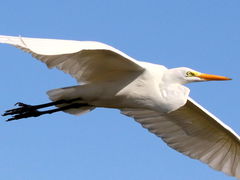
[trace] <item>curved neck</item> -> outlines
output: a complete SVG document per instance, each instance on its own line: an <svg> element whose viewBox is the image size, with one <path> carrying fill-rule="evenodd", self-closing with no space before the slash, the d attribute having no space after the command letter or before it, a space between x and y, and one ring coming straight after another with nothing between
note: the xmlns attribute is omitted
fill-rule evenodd
<svg viewBox="0 0 240 180"><path fill-rule="evenodd" d="M184 78L183 78L184 76L181 70L179 69L181 68L171 68L173 69L169 69L165 71L163 75L162 80L164 84L180 84L182 85L188 83L188 81Z"/></svg>

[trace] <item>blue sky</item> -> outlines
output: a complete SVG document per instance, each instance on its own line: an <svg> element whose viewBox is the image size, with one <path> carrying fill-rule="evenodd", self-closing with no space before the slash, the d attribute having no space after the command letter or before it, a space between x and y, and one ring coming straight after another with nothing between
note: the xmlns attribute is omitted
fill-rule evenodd
<svg viewBox="0 0 240 180"><path fill-rule="evenodd" d="M1 1L0 12L0 34L34 37L100 41L111 45L123 51L136 59L165 65L170 68L182 66L186 66L202 72L224 75L232 77L234 81L200 83L190 84L191 96L240 134L239 106L240 78L239 68L240 62L240 20L239 1L235 0L204 0L200 1L184 0L171 0L167 1L159 0L123 0L119 1L101 0L51 0L32 1L28 0L14 1ZM160 139L150 133L133 120L120 114L118 110L98 109L90 113L79 117L60 113L6 123L4 118L0 116L0 179L15 180L50 180L54 179L63 180L75 179L94 180L98 179L105 180L147 180L176 179L193 180L210 180L215 179L222 180L235 179L220 172L213 170L206 165L183 155L171 149ZM1 87L1 99L0 108L1 112L12 107L13 104L19 101L32 104L48 102L46 91L55 88L75 85L76 81L69 76L57 70L50 70L42 63L35 60L29 55L7 45L0 45Z"/></svg>

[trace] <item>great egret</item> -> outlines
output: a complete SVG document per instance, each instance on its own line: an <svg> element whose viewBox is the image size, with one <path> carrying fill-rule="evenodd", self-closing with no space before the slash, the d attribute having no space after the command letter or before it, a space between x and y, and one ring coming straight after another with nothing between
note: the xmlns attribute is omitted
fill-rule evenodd
<svg viewBox="0 0 240 180"><path fill-rule="evenodd" d="M4 43L9 44L28 52L51 68L55 67L73 76L81 85L56 89L47 92L50 98L53 102L34 106L18 103L19 108L6 111L4 115L14 115L9 120L13 120L35 116L60 111L64 111L71 114L80 114L92 110L96 107L103 107L120 109L122 113L133 118L140 123L151 132L162 138L169 146L186 155L192 158L197 159L207 164L214 169L225 172L226 174L240 178L240 137L229 127L189 97L189 89L184 84L194 82L216 80L230 80L229 78L221 76L205 74L196 71L185 67L180 68L168 69L163 66L135 60L122 52L108 45L98 42L45 39L5 36L0 36L0 43ZM38 109L54 105L58 107L55 109L43 111L38 111Z"/></svg>

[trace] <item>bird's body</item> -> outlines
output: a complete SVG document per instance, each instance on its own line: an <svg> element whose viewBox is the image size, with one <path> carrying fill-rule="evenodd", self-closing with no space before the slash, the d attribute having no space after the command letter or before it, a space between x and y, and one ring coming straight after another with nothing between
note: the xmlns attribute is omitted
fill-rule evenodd
<svg viewBox="0 0 240 180"><path fill-rule="evenodd" d="M27 38L7 36L0 36L0 43L10 44L30 53L35 57L45 63L50 68L55 67L73 76L81 84L76 86L55 89L48 91L48 95L53 102L38 106L30 106L20 103L22 107L15 109L6 111L5 115L13 115L11 120L34 116L38 116L42 114L56 112L61 110L73 114L80 114L90 111L97 107L115 108L120 109L122 113L133 118L140 123L151 132L162 138L168 145L180 152L187 155L192 158L198 159L215 169L240 178L240 137L229 127L189 97L190 90L183 84L193 82L215 80L229 80L229 78L214 75L204 74L185 67L169 69L163 66L135 60L122 52L110 46L98 42L82 41L72 41L47 39ZM59 109L41 112L37 110L50 105L56 105Z"/></svg>
<svg viewBox="0 0 240 180"><path fill-rule="evenodd" d="M127 72L119 77L115 77L110 75L104 79L106 81L98 81L93 83L89 83L73 87L66 88L62 89L51 90L52 93L56 92L54 100L54 101L62 99L71 99L79 97L83 97L83 100L96 107L100 107L117 108L119 109L128 107L129 108L141 108L154 109L160 112L165 112L173 109L171 107L167 108L168 104L164 97L170 97L165 93L169 93L160 82L161 77L166 69L165 67L152 64L148 63L144 63L150 67L154 67L157 71L150 71L153 69L146 69L142 72ZM180 90L176 96L180 97L183 93L181 90L183 88L187 90L189 89L184 86L180 85L172 85L172 88L178 87ZM151 89L148 88L151 87Z"/></svg>
<svg viewBox="0 0 240 180"><path fill-rule="evenodd" d="M162 77L167 70L164 66L162 66L144 62L146 70L138 72L126 72L120 76L116 77L110 75L103 81L98 81L93 83L89 83L73 87L66 88L53 90L50 90L48 94L53 101L64 99L72 99L80 97L86 102L96 107L116 108L121 109L125 108L129 108L148 109L157 111L161 113L166 113L177 109L186 103L188 96L190 90L186 87L180 84L175 83L167 85L167 81L165 84Z"/></svg>

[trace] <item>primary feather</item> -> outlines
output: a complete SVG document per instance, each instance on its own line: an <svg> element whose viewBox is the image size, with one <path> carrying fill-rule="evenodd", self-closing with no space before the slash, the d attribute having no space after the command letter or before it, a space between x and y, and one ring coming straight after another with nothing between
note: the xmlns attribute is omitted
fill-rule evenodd
<svg viewBox="0 0 240 180"><path fill-rule="evenodd" d="M108 76L114 76L116 72L120 75L125 72L130 71L140 71L144 69L137 61L127 55L112 47L105 44L99 42L87 41L60 40L52 39L28 38L22 37L0 36L0 42L10 44L32 54L36 58L47 64L46 65L50 68L55 67L71 75L76 78L78 82L90 82L99 81Z"/></svg>

